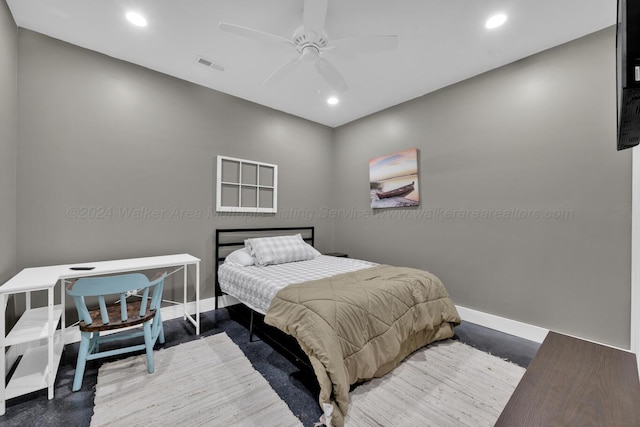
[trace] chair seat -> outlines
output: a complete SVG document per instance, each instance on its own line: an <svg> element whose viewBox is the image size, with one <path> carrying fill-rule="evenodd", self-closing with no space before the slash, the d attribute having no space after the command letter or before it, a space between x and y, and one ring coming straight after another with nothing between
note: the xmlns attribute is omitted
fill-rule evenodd
<svg viewBox="0 0 640 427"><path fill-rule="evenodd" d="M127 301L127 320L123 322L121 319L121 307L119 304L107 305L107 309L109 318L109 323L104 323L100 316L100 309L90 310L89 312L93 321L90 325L86 325L82 320L79 325L81 331L86 332L92 332L119 329L144 323L154 318L156 311L150 309L148 303L146 314L142 317L139 315L141 306L141 301L135 301L131 302Z"/></svg>

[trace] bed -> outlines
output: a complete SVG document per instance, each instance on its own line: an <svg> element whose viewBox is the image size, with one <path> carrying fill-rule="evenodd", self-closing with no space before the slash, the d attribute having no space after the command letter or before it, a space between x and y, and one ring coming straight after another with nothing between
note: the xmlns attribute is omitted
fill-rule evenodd
<svg viewBox="0 0 640 427"><path fill-rule="evenodd" d="M216 234L216 273L218 292L233 296L252 310L265 315L265 323L293 336L308 358L320 386L320 404L326 415L331 415L333 425L342 426L348 407L350 385L387 374L412 352L432 342L452 337L460 318L444 286L438 278L428 272L410 268L389 266L356 259L325 256L313 249L315 233L314 227L291 228L283 227L264 229L217 229Z"/></svg>

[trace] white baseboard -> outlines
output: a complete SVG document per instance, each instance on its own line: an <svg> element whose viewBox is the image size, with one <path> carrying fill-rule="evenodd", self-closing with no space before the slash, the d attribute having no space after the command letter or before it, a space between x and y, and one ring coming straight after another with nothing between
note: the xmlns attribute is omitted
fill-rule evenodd
<svg viewBox="0 0 640 427"><path fill-rule="evenodd" d="M161 309L163 321L184 317L184 312L183 305L179 304L164 307ZM65 345L81 341L80 340L80 332L78 326L67 326L65 333ZM207 298L200 301L200 313L215 310L215 298ZM219 303L218 307L221 308L240 303L236 299L228 295L219 297ZM195 302L189 302L187 305L187 312L192 315L195 315L196 309ZM111 331L106 331L101 334L106 335L110 333L114 333L123 331L123 329Z"/></svg>
<svg viewBox="0 0 640 427"><path fill-rule="evenodd" d="M540 343L544 340L549 330L529 324L490 314L460 306L455 306L463 320L472 323L495 330L529 340ZM168 320L178 318L183 316L183 311L181 305L162 308L163 320ZM222 308L240 303L238 300L229 295L220 296L218 308ZM215 298L208 298L200 301L200 312L204 312L214 310L215 306ZM195 303L192 302L188 304L188 313L195 313Z"/></svg>
<svg viewBox="0 0 640 427"><path fill-rule="evenodd" d="M456 306L458 312L463 320L472 323L495 330L529 340L540 343L544 340L549 330L536 326L513 320L482 312L460 306Z"/></svg>
<svg viewBox="0 0 640 427"><path fill-rule="evenodd" d="M532 341L542 343L549 330L529 324L490 314L460 306L455 306L463 320L485 327ZM219 306L220 308L240 303L235 298L226 295L220 298ZM214 309L214 298L201 301L201 312ZM180 311L173 319L182 316ZM165 315L163 310L163 319L168 319ZM176 308L181 309L178 305Z"/></svg>
<svg viewBox="0 0 640 427"><path fill-rule="evenodd" d="M485 327L532 341L542 343L549 330L544 328L479 311L460 306L455 306L463 320ZM220 298L219 306L220 308L240 303L235 298L226 295ZM201 312L214 309L214 298L201 301ZM173 319L182 316L180 311ZM163 319L168 319L165 315L163 310ZM182 309L178 305L176 309ZM193 309L195 312L195 305Z"/></svg>
<svg viewBox="0 0 640 427"><path fill-rule="evenodd" d="M540 343L545 339L550 329L547 329L517 321L459 306L455 306L464 322L465 321L512 335ZM628 349L619 347L605 343L563 332L557 331L558 332L571 337L601 345L625 352L635 353ZM640 360L639 363L639 372L640 370Z"/></svg>
<svg viewBox="0 0 640 427"><path fill-rule="evenodd" d="M455 306L464 322L465 321L512 335L540 343L543 341L549 331L543 328L471 309L460 306ZM163 320L169 320L183 317L183 305L173 305L162 308L162 314ZM77 342L80 340L79 328L70 325L65 332L65 344ZM210 311L215 309L215 298L207 298L200 301L200 313ZM219 296L219 308L225 307L239 303L239 301L229 295ZM189 302L187 305L187 312L191 314L195 314L195 302Z"/></svg>

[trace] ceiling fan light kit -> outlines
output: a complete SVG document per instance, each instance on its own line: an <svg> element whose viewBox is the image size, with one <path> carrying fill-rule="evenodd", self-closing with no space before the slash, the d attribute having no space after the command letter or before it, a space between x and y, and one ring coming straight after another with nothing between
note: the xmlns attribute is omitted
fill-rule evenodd
<svg viewBox="0 0 640 427"><path fill-rule="evenodd" d="M276 83L292 72L304 62L314 63L317 72L332 90L338 93L343 93L347 91L349 86L336 67L326 57L335 52L354 55L361 53L371 53L396 49L398 45L398 35L384 35L346 38L330 41L327 36L324 29L328 4L328 0L304 0L303 23L294 33L293 37L289 39L255 29L224 22L219 22L219 28L225 31L257 40L266 41L272 44L283 44L293 47L299 55L287 61L274 71L262 84L267 85Z"/></svg>

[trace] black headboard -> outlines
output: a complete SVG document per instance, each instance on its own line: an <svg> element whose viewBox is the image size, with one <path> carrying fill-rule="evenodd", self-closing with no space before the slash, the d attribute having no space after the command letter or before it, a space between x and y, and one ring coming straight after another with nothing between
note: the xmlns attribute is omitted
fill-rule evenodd
<svg viewBox="0 0 640 427"><path fill-rule="evenodd" d="M273 236L301 234L303 239L312 246L314 246L315 240L315 226L308 227L283 227L261 228L240 228L216 229L215 242L215 286L216 308L217 306L217 297L223 294L219 289L218 276L218 267L224 260L229 253L244 246L244 240L248 238L269 237Z"/></svg>

